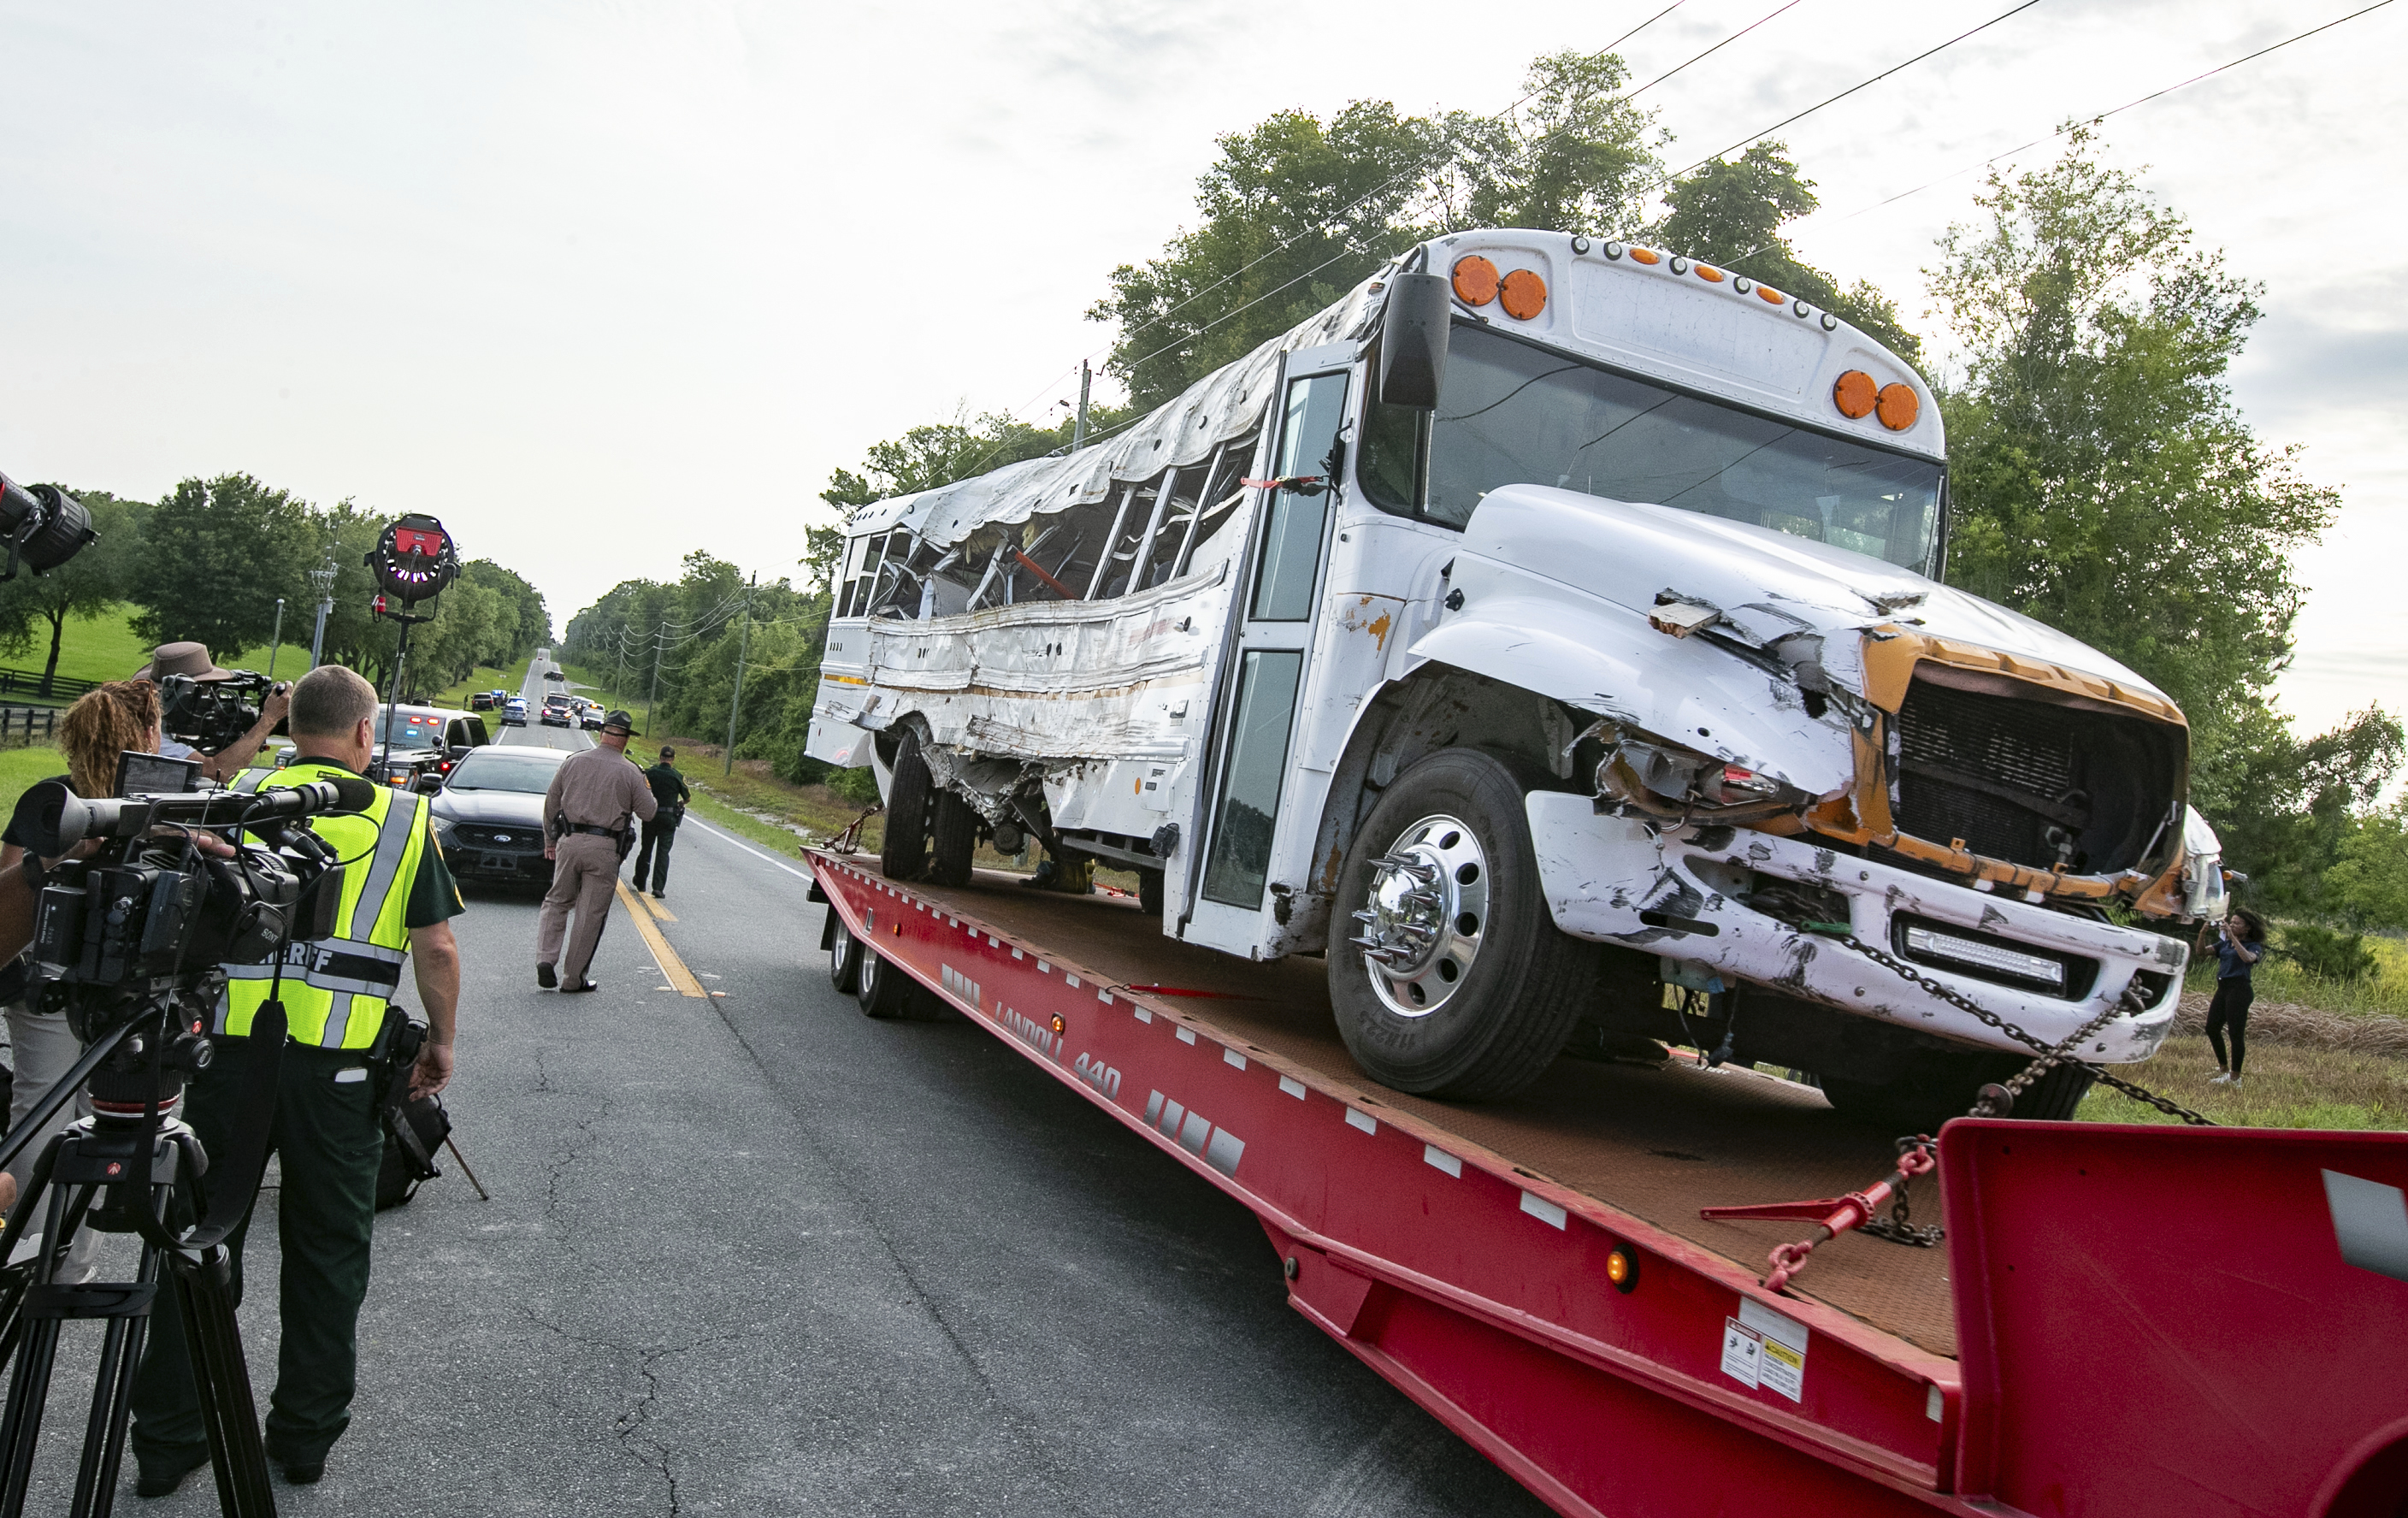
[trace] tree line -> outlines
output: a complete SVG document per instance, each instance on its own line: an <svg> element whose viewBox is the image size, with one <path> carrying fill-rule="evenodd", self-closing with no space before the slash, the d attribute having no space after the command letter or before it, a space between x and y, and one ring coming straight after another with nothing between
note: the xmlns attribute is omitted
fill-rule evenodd
<svg viewBox="0 0 2408 1518"><path fill-rule="evenodd" d="M2229 374L2259 314L2260 287L2238 278L2130 173L2103 164L2097 136L2074 126L2055 164L1987 176L1971 220L1949 229L1926 277L1951 460L1952 532L1946 580L2066 631L2126 662L2177 699L2192 726L2192 794L2262 909L2372 928L2408 928L2408 812L2379 800L2408 757L2408 735L2394 715L2371 708L2330 732L2302 736L2272 702L2304 594L2289 562L2330 525L2340 496L2300 475L2297 449L2261 441L2232 404ZM1562 52L1533 61L1523 103L1500 116L1406 116L1385 102L1355 102L1326 120L1294 109L1218 139L1219 156L1198 181L1196 222L1150 260L1118 267L1088 316L1115 328L1108 366L1127 400L1096 409L1094 431L1110 432L1313 313L1416 241L1477 225L1512 225L1653 242L1805 297L1920 364L1927 342L1879 288L1842 280L1800 260L1783 230L1820 203L1783 144L1767 140L1675 177L1664 172L1670 136L1622 94L1628 74L1618 56ZM571 623L570 646L662 643L664 709L726 721L736 631L709 623L733 568L696 554L675 584L631 580ZM964 411L870 446L860 467L838 469L820 498L838 511L1068 449L1073 427ZM805 650L774 689L746 686L738 752L767 758L790 779L818 778L801 752L838 531L812 527L800 589L780 583L782 635Z"/></svg>
<svg viewBox="0 0 2408 1518"><path fill-rule="evenodd" d="M0 587L0 654L22 659L47 644L44 680L54 677L68 622L130 604L134 632L148 644L190 639L206 643L222 664L276 637L278 599L284 600L282 637L287 643L308 643L319 595L308 576L331 563L336 574L322 657L355 668L385 688L393 674L398 625L371 616L374 585L364 561L390 519L347 500L321 508L243 473L206 479L187 479L155 502L63 486L88 508L99 537L67 564L40 577L22 575ZM551 641L551 618L541 594L526 579L489 559L464 564L459 579L437 601L432 622L414 629L408 675L413 693L442 689L483 666L507 666Z"/></svg>

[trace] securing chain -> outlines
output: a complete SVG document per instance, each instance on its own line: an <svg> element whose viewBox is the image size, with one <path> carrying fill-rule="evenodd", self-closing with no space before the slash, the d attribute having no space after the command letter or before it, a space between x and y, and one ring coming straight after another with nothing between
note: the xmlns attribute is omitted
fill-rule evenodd
<svg viewBox="0 0 2408 1518"><path fill-rule="evenodd" d="M2075 1056L2071 1052L2114 1018L2125 1013L2141 1014L2148 1009L2128 984L2118 1001L2054 1046L1898 958L1845 931L1832 932L1828 924L1809 924L1807 928L1854 950L1918 988L2038 1053L2039 1058L1996 1090L2005 1102L1997 1102L1988 1087L1968 1114L1978 1117L2004 1115L2015 1098L2050 1069L2064 1063L2087 1070L2098 1081L2191 1125L2216 1125L2213 1120Z"/></svg>
<svg viewBox="0 0 2408 1518"><path fill-rule="evenodd" d="M1914 1174L1920 1173L1907 1164L1907 1155L1917 1151L1930 1153L1933 1140L1920 1135L1898 1138L1897 1149L1900 1161L1892 1206L1886 1218L1867 1220L1857 1230L1905 1246L1931 1249L1945 1240L1945 1229L1938 1224L1918 1225L1912 1222L1909 1190Z"/></svg>
<svg viewBox="0 0 2408 1518"><path fill-rule="evenodd" d="M868 818L881 812L885 809L882 801L873 803L846 825L829 843L830 851L840 855L850 855L856 852L859 845L858 834Z"/></svg>

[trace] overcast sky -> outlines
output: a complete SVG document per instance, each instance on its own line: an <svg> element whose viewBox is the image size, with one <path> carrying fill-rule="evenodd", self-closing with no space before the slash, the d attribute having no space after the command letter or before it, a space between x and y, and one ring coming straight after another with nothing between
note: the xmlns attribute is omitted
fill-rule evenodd
<svg viewBox="0 0 2408 1518"><path fill-rule="evenodd" d="M1292 106L1325 113L1362 97L1416 111L1503 107L1534 53L1606 45L1665 1L1516 7L1212 0L858 7L689 3L8 4L0 4L8 87L0 188L0 469L150 498L184 477L243 469L311 499L439 514L467 549L528 573L565 622L621 578L666 575L697 547L773 576L791 571L827 476L876 440L963 406L1042 419L1107 334L1081 318L1115 265L1149 256L1185 223L1215 136ZM2265 290L2266 318L2235 380L2244 412L2269 441L2302 444L2301 472L2346 493L2341 524L2298 568L2312 591L2285 707L2316 727L2372 700L2408 712L2408 475L2398 436L2408 407L2408 211L2398 166L2408 4L2400 4L2113 120L2107 148ZM1970 173L1874 211L1872 204L2356 8L2358 3L2042 3L1783 133L1828 208L1792 232L1803 255L1845 279L1870 278L1917 314L1937 233L1971 211ZM2006 9L2014 0L1877 7L1806 0L1648 94L1684 165ZM1781 0L1689 0L1624 48L1643 80L1761 17Z"/></svg>

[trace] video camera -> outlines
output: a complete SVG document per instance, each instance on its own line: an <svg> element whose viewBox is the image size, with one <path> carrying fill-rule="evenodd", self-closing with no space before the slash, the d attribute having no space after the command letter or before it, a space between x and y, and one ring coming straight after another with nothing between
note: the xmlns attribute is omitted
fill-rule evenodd
<svg viewBox="0 0 2408 1518"><path fill-rule="evenodd" d="M0 570L0 581L13 579L22 564L39 575L65 562L97 537L84 506L54 486L22 487L0 474L0 537L8 544L5 570Z"/></svg>
<svg viewBox="0 0 2408 1518"><path fill-rule="evenodd" d="M160 681L163 729L165 734L205 752L216 752L241 738L260 718L259 702L279 685L252 671L232 671L229 678L202 680L189 676L165 676Z"/></svg>
<svg viewBox="0 0 2408 1518"><path fill-rule="evenodd" d="M376 798L372 781L347 778L251 793L223 791L86 800L57 780L36 784L21 797L13 825L33 856L50 859L97 839L98 848L78 858L62 858L43 872L36 907L30 994L43 1009L63 1010L78 1038L89 1045L142 1012L179 1002L188 1013L200 1001L213 1004L224 980L223 965L270 964L291 945L331 937L342 893L342 865L329 846L294 823L312 815L366 809ZM194 839L203 832L217 835L236 849L232 858L204 852ZM207 1063L206 1044L184 1050L194 1070ZM191 1016L178 1017L193 1033Z"/></svg>

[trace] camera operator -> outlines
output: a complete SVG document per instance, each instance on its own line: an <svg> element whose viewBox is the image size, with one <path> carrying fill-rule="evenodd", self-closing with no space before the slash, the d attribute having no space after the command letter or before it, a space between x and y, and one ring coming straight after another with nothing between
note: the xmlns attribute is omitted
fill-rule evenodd
<svg viewBox="0 0 2408 1518"><path fill-rule="evenodd" d="M288 951L280 991L291 1042L283 1049L270 1144L280 1155L280 1329L278 1373L265 1425L266 1453L295 1484L318 1481L329 1449L344 1431L355 1382L357 1315L367 1286L376 1184L384 1141L376 1109L381 1087L367 1067L408 956L430 1029L409 1083L413 1095L442 1090L452 1077L460 960L449 919L465 909L432 833L423 796L380 785L366 812L319 816L308 825L347 861L335 937ZM210 1455L175 1298L161 1294L132 1401L138 1496L165 1496ZM360 774L372 759L377 694L365 679L339 666L322 666L296 683L290 709L296 754L286 769L245 774L237 789L268 789ZM183 1115L209 1152L230 1152L243 1067L240 1047L271 990L271 966L232 965L214 1028L221 1056L190 1082ZM238 1299L248 1221L227 1239ZM6 924L9 897L0 889L0 924Z"/></svg>
<svg viewBox="0 0 2408 1518"><path fill-rule="evenodd" d="M261 702L260 716L245 734L213 752L203 752L170 737L164 739L157 751L170 757L199 759L206 777L228 785L249 766L276 727L286 719L292 700L291 687L280 685L268 691ZM153 650L151 660L131 678L159 684L170 677L181 676L206 684L234 680L243 677L214 666L208 647L194 640L165 643Z"/></svg>
<svg viewBox="0 0 2408 1518"><path fill-rule="evenodd" d="M121 755L126 752L157 752L161 738L156 688L146 681L106 682L82 695L68 709L59 726L59 742L70 767L65 781L79 796L95 798L115 795ZM77 1062L82 1048L62 1011L43 1011L26 1001L26 956L20 954L0 967L0 1004L4 1004L16 1075L7 1120L11 1131L23 1122L39 1098ZM70 1284L90 1279L95 1270L96 1237L86 1228L78 1230L65 1266L57 1279ZM13 824L0 835L0 874L14 876L26 850ZM7 1172L20 1186L27 1179L39 1151L28 1149ZM70 1112L74 1118L92 1116L90 1095L79 1092Z"/></svg>

